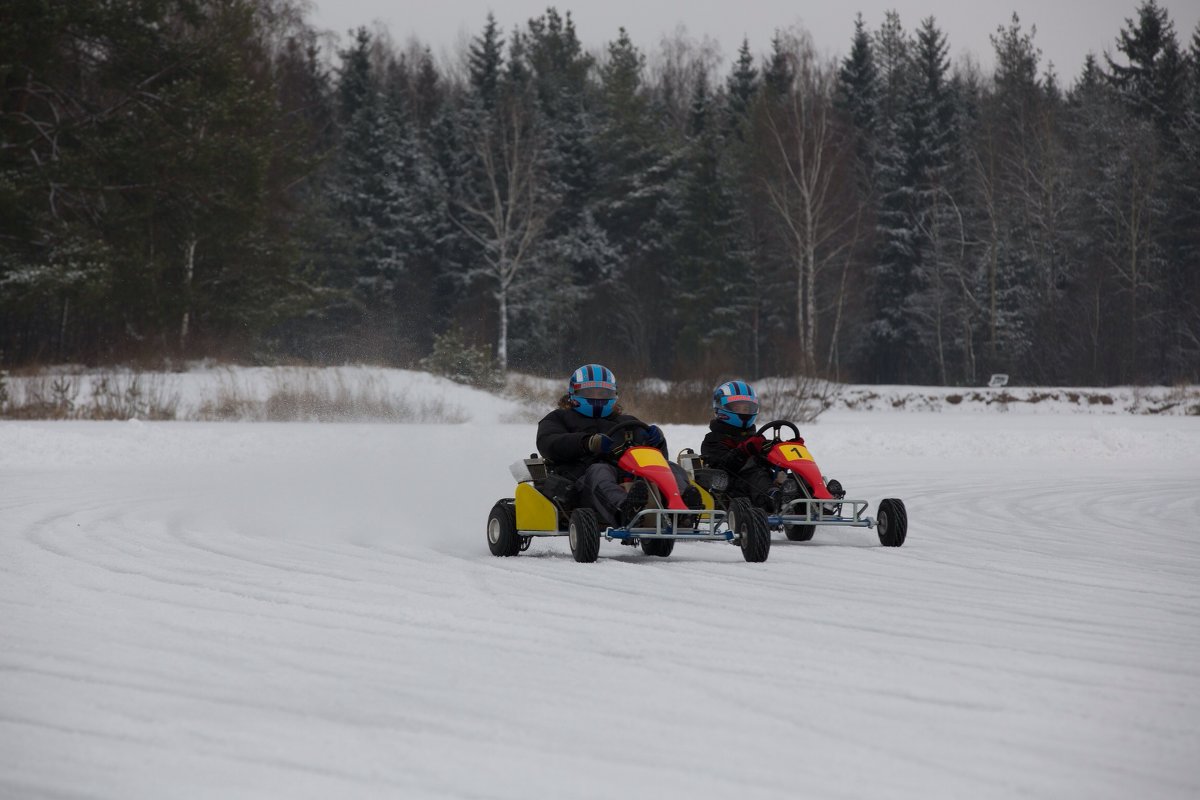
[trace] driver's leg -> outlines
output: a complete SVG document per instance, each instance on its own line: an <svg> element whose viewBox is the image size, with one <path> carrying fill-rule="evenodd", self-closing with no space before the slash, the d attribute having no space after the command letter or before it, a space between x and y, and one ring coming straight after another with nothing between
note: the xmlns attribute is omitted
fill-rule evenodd
<svg viewBox="0 0 1200 800"><path fill-rule="evenodd" d="M699 492L691 483L687 472L679 465L673 462L668 462L677 483L681 498L688 507L694 509L698 509L703 507L703 502Z"/></svg>
<svg viewBox="0 0 1200 800"><path fill-rule="evenodd" d="M739 482L745 489L745 496L749 497L753 504L769 512L773 512L775 508L775 480L771 470L759 464L748 462L739 475Z"/></svg>
<svg viewBox="0 0 1200 800"><path fill-rule="evenodd" d="M617 470L612 464L598 462L589 465L577 484L584 504L594 509L608 525L616 525L618 521L616 512L627 496L626 492L617 482Z"/></svg>

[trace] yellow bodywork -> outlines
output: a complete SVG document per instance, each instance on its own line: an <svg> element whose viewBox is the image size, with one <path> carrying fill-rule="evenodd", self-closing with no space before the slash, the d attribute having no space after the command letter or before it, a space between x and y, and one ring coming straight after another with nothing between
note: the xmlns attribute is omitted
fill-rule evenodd
<svg viewBox="0 0 1200 800"><path fill-rule="evenodd" d="M704 508L710 510L715 508L715 502L713 496L706 490L694 481L690 481L690 484L698 490L703 502ZM699 520L706 521L710 518L709 515L699 515Z"/></svg>
<svg viewBox="0 0 1200 800"><path fill-rule="evenodd" d="M661 452L656 449L645 447L639 447L630 451L638 465L642 467L669 467L666 459Z"/></svg>
<svg viewBox="0 0 1200 800"><path fill-rule="evenodd" d="M558 511L551 501L539 492L529 483L519 483L515 491L516 525L518 530L539 531L558 531Z"/></svg>

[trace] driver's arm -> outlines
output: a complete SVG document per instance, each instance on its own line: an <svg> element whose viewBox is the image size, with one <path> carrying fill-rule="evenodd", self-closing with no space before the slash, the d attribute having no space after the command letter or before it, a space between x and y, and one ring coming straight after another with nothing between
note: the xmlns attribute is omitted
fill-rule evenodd
<svg viewBox="0 0 1200 800"><path fill-rule="evenodd" d="M569 431L556 415L549 415L539 423L536 440L537 449L543 457L558 463L567 463L581 460L591 455L586 443L592 434Z"/></svg>
<svg viewBox="0 0 1200 800"><path fill-rule="evenodd" d="M701 455L707 465L715 467L731 472L737 472L744 466L748 456L736 447L728 444L729 440L724 437L714 437L710 440L707 436L701 445Z"/></svg>

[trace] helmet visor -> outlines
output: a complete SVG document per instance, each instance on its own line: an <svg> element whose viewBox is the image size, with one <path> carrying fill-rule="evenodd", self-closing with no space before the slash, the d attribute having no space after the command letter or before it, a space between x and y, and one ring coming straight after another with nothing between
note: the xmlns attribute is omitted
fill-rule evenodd
<svg viewBox="0 0 1200 800"><path fill-rule="evenodd" d="M615 388L610 385L592 384L580 387L575 393L579 398L593 400L606 400L615 399L617 395Z"/></svg>
<svg viewBox="0 0 1200 800"><path fill-rule="evenodd" d="M723 406L731 412L737 414L757 414L759 406L755 400L742 398L728 401Z"/></svg>

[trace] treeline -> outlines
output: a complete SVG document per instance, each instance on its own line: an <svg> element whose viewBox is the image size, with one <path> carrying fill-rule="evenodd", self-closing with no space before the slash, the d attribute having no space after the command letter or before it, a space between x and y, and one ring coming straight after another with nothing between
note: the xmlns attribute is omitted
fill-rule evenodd
<svg viewBox="0 0 1200 800"><path fill-rule="evenodd" d="M507 31L490 15L458 63L439 64L419 41L398 48L386 32L360 29L344 49L330 54L295 0L143 0L121 3L9 0L0 17L0 365L204 357L328 363L359 360L410 367L451 342L489 347L500 367L560 375L582 360L606 362L623 374L673 378L804 373L860 382L975 384L998 371L1028 383L1095 384L1200 381L1200 28L1182 43L1165 9L1144 1L1114 36L1113 53L1089 59L1068 86L1041 59L1033 31L1015 17L993 35L995 69L948 63L949 44L932 17L908 31L894 12L873 29L859 15L844 58L827 62L804 31L780 30L765 55L742 48L731 70L706 46L677 35L648 59L623 32L596 54L585 51L570 18L552 10Z"/></svg>

